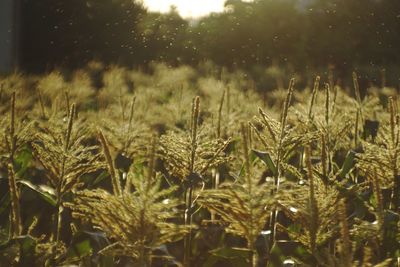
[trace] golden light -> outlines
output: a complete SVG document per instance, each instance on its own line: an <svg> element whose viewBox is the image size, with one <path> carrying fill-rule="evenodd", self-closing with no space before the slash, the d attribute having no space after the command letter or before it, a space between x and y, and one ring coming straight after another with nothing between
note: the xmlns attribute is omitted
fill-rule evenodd
<svg viewBox="0 0 400 267"><path fill-rule="evenodd" d="M195 18L207 15L212 12L222 12L224 9L224 4L225 0L143 0L144 4L150 11L167 12L170 10L170 6L172 5L176 6L179 13L182 17L187 18L191 17Z"/></svg>

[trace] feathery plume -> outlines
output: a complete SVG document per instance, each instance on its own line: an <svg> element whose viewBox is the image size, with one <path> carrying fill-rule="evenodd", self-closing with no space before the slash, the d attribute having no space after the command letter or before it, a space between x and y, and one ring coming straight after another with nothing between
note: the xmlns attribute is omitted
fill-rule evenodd
<svg viewBox="0 0 400 267"><path fill-rule="evenodd" d="M110 172L113 189L114 194L117 195L121 195L121 185L120 183L118 174L115 168L113 160L110 151L108 142L101 130L98 133L98 137L102 146L103 150L103 153L106 159L108 167L109 172Z"/></svg>

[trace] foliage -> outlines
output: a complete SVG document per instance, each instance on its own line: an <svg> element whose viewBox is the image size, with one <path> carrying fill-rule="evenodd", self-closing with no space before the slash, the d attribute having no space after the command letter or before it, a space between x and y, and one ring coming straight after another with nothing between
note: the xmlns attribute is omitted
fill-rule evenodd
<svg viewBox="0 0 400 267"><path fill-rule="evenodd" d="M170 197L176 188L172 187L168 189L160 190L160 181L155 180L151 177L132 171L127 176L128 181L122 195L115 195L101 189L80 191L76 195L75 202L68 205L73 211L73 216L81 219L104 231L113 243L103 249L98 253L110 254L116 256L125 256L132 257L139 260L143 264L149 264L150 260L151 251L167 242L178 240L185 232L185 227L173 223L173 219L177 217L177 206L180 204L178 200Z"/></svg>
<svg viewBox="0 0 400 267"><path fill-rule="evenodd" d="M164 65L153 66L154 75L113 66L99 78L91 72L98 67L93 62L87 69L78 71L70 81L61 72L42 76L13 75L2 80L0 131L0 262L8 266L57 266L280 266L291 263L301 266L396 266L400 251L399 179L398 168L399 125L398 100L395 89L363 88L354 73L354 98L348 94L350 88L342 88L330 78L320 89L322 78L317 77L313 87L300 90L292 78L287 89L276 89L267 101L249 85L251 80L240 72L232 73L225 71L220 79L209 66L197 72L188 66L170 69ZM18 85L24 84L36 85L34 95ZM94 86L100 79L104 83L99 87ZM77 85L84 85L81 93Z"/></svg>

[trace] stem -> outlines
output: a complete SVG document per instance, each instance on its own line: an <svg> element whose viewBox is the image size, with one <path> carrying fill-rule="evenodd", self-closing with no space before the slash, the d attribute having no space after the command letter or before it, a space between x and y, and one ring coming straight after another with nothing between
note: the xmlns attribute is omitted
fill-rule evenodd
<svg viewBox="0 0 400 267"><path fill-rule="evenodd" d="M321 135L321 157L322 171L322 175L325 186L326 191L328 186L329 181L329 177L327 167L328 157L327 153L325 136L322 132Z"/></svg>
<svg viewBox="0 0 400 267"><path fill-rule="evenodd" d="M223 102L224 104L225 91L224 91L221 98L218 112L218 117L217 134L217 138L220 138L221 134L221 126L222 114Z"/></svg>
<svg viewBox="0 0 400 267"><path fill-rule="evenodd" d="M197 146L197 131L199 115L199 110L200 100L198 96L193 100L192 111L192 118L191 123L192 121L191 130L191 152L189 170L190 173L193 173L194 169L195 158Z"/></svg>
<svg viewBox="0 0 400 267"><path fill-rule="evenodd" d="M16 144L15 127L15 107L16 93L14 92L12 93L11 104L10 123L10 155L9 160L13 167L14 163L14 156L16 148Z"/></svg>
<svg viewBox="0 0 400 267"><path fill-rule="evenodd" d="M139 266L143 267L147 266L146 261L145 250L145 246L143 241L141 241L139 252Z"/></svg>
<svg viewBox="0 0 400 267"><path fill-rule="evenodd" d="M248 184L248 189L251 195L252 190L251 173L250 167L249 150L248 144L249 142L248 134L248 130L244 123L241 123L241 131L243 142L243 154L245 162L246 180L246 181Z"/></svg>
<svg viewBox="0 0 400 267"><path fill-rule="evenodd" d="M355 126L354 139L354 147L357 148L358 144L359 133L358 128L359 130L359 109L357 109L356 114Z"/></svg>
<svg viewBox="0 0 400 267"><path fill-rule="evenodd" d="M184 266L190 267L191 247L191 235L192 215L192 207L193 187L189 186L185 193L186 203L185 202L186 207L185 212L185 225L190 227L189 228L189 233L185 235L184 244Z"/></svg>
<svg viewBox="0 0 400 267"><path fill-rule="evenodd" d="M356 73L354 71L352 75L353 81L353 82L355 93L356 100L358 104L358 107L360 111L361 120L362 124L364 123L363 118L362 103L360 91L358 80L358 77Z"/></svg>
<svg viewBox="0 0 400 267"><path fill-rule="evenodd" d="M330 173L331 169L331 162L332 164L331 157L330 146L331 142L330 133L330 118L331 114L330 109L330 89L329 84L325 84L325 124L326 134L325 138L326 146L326 151L328 163L328 173Z"/></svg>
<svg viewBox="0 0 400 267"><path fill-rule="evenodd" d="M149 198L151 198L151 187L153 180L155 159L156 139L155 134L152 138L150 150L148 154L149 159L147 176L141 181L144 192L142 202L143 200L143 205L140 210L139 219L140 230L139 233L141 233L140 241L139 258L139 266L150 266L150 256L151 252L146 251L146 238L145 234L146 230L146 207L149 203ZM125 191L129 193L128 189Z"/></svg>
<svg viewBox="0 0 400 267"><path fill-rule="evenodd" d="M130 145L131 141L130 141L131 139L129 138L132 126L134 111L135 104L136 98L136 96L135 95L132 99L131 103L131 107L129 116L129 120L127 132L126 131L125 137L124 152L127 153L128 146Z"/></svg>
<svg viewBox="0 0 400 267"><path fill-rule="evenodd" d="M284 103L284 107L281 118L281 129L279 139L277 155L276 166L277 170L277 174L275 178L275 192L278 192L280 184L280 180L282 173L281 162L282 158L283 146L283 140L285 136L285 129L287 120L288 110L290 105L294 87L294 83L295 81L293 77L289 82L288 92ZM272 247L276 237L276 223L278 219L278 213L279 213L277 209L272 211L271 221L270 222L271 232L270 247Z"/></svg>
<svg viewBox="0 0 400 267"><path fill-rule="evenodd" d="M243 142L243 155L245 163L246 177L248 195L252 196L252 191L253 187L251 175L251 168L249 156L249 131L250 127L247 126L243 123L241 123L241 131ZM257 267L257 254L254 247L255 237L252 233L247 238L248 248L250 252L250 256L249 260L252 267ZM249 210L250 214L249 227L251 233L254 226L254 219L253 208L250 200L249 204L250 208Z"/></svg>
<svg viewBox="0 0 400 267"><path fill-rule="evenodd" d="M65 172L65 168L67 157L66 155L69 150L70 145L70 141L72 132L73 124L75 116L75 104L72 104L70 109L68 125L67 131L65 137L64 153L62 161L61 171L59 179L56 190L57 190L57 202L56 206L57 210L57 214L55 224L55 230L54 228L56 241L58 244L60 237L62 221L62 215L63 209L62 205L63 189Z"/></svg>
<svg viewBox="0 0 400 267"><path fill-rule="evenodd" d="M22 228L20 211L19 194L18 188L16 182L15 172L14 165L14 157L16 149L17 138L15 134L15 109L16 93L13 91L11 99L10 126L9 138L10 138L9 152L8 175L9 186L12 212L11 217L11 228L12 228L11 232L13 237L20 235L22 232Z"/></svg>
<svg viewBox="0 0 400 267"><path fill-rule="evenodd" d="M318 204L315 196L315 192L314 179L312 170L311 155L310 147L307 145L305 148L306 164L309 183L310 188L309 193L310 216L311 216L310 229L309 233L310 235L310 245L312 254L314 254L316 245L317 234L319 222L318 213Z"/></svg>
<svg viewBox="0 0 400 267"><path fill-rule="evenodd" d="M191 151L189 165L189 174L187 178L188 186L185 190L185 215L184 213L185 226L189 226L189 233L185 235L184 242L184 267L190 267L191 247L191 236L192 214L192 200L193 188L192 177L194 173L195 161L196 152L197 148L197 131L199 118L200 108L200 99L198 96L193 99L192 107L191 128Z"/></svg>
<svg viewBox="0 0 400 267"><path fill-rule="evenodd" d="M281 173L282 171L280 166L283 149L283 140L285 136L285 130L287 119L288 111L290 104L293 92L294 84L294 79L293 77L290 81L287 96L284 105L284 107L281 120L281 129L278 148L276 166L278 173L276 178L275 181L276 190L278 191L280 182Z"/></svg>
<svg viewBox="0 0 400 267"><path fill-rule="evenodd" d="M249 255L249 262L250 262L252 267L256 267L258 262L258 255L256 250L254 246L255 245L249 242L251 241L248 241L249 245L248 243L248 248L250 252Z"/></svg>
<svg viewBox="0 0 400 267"><path fill-rule="evenodd" d="M325 84L325 121L327 129L329 127L330 117L330 89L329 84Z"/></svg>
<svg viewBox="0 0 400 267"><path fill-rule="evenodd" d="M317 93L318 93L319 86L320 80L320 76L317 76L315 79L312 94L310 101L308 116L308 119L311 120L313 115L312 112L313 108Z"/></svg>
<svg viewBox="0 0 400 267"><path fill-rule="evenodd" d="M16 179L13 167L10 163L8 166L8 177L10 194L11 204L11 226L10 224L12 237L20 236L22 232L22 228L20 212L19 193L18 188L16 183Z"/></svg>

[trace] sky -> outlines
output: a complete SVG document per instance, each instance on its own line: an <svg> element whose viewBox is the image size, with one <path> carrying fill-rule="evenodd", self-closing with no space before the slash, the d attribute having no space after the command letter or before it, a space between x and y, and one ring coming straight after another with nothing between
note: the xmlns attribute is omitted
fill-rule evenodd
<svg viewBox="0 0 400 267"><path fill-rule="evenodd" d="M186 18L190 17L195 18L203 16L208 14L212 12L222 12L224 9L224 4L225 0L143 0L144 5L151 11L168 12L172 4L177 7L178 11L182 17Z"/></svg>

